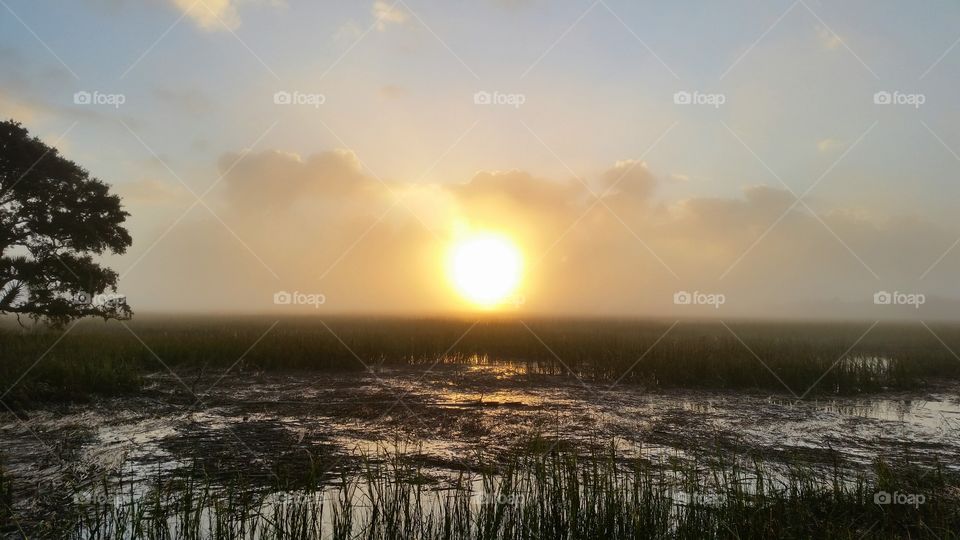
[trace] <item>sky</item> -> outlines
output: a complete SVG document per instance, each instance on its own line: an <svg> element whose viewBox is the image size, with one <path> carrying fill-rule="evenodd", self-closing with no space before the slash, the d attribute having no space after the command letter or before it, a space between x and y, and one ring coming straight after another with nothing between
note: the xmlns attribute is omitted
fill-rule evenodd
<svg viewBox="0 0 960 540"><path fill-rule="evenodd" d="M452 246L472 232L492 231L511 239L523 254L523 278L499 312L624 316L887 317L952 318L960 306L957 201L960 194L960 109L954 93L960 82L960 6L953 2L654 2L513 0L316 2L304 0L0 0L0 117L13 118L114 188L123 198L134 243L127 253L103 257L121 276L119 288L136 312L435 313L476 309L452 289L445 260ZM286 291L317 295L324 303L277 305L273 294Z"/></svg>

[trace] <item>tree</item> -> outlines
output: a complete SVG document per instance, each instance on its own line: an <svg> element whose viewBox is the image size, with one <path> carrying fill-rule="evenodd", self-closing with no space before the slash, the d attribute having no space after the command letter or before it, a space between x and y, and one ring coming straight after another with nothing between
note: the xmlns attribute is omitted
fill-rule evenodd
<svg viewBox="0 0 960 540"><path fill-rule="evenodd" d="M60 326L72 319L87 316L99 316L105 319L125 319L133 315L124 297L116 294L117 273L94 262L92 255L100 255L107 251L121 255L132 242L130 235L122 225L129 214L123 210L120 198L110 192L107 185L30 134L20 123L11 120L0 122L0 314L24 315Z"/></svg>

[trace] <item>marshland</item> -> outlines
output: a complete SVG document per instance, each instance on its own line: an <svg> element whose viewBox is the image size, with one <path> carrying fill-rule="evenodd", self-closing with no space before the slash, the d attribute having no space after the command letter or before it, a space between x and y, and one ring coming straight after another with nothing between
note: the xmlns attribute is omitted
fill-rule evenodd
<svg viewBox="0 0 960 540"><path fill-rule="evenodd" d="M353 0L0 0L0 540L281 540L960 539L960 223L957 212L960 147L960 2L753 0L648 3L629 0Z"/></svg>
<svg viewBox="0 0 960 540"><path fill-rule="evenodd" d="M146 317L128 322L85 321L62 330L8 325L3 332L4 388L17 384L4 398L1 420L5 532L8 536L98 538L447 538L742 537L955 537L960 523L960 364L944 345L960 345L960 328L883 322L861 340L866 323L468 318Z"/></svg>

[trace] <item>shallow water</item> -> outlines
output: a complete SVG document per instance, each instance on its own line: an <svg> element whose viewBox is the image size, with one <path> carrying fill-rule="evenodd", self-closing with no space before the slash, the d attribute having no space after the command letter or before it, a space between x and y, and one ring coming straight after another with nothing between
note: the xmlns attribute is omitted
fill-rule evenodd
<svg viewBox="0 0 960 540"><path fill-rule="evenodd" d="M586 383L572 377L532 375L517 367L498 365L442 365L432 368L337 374L272 374L241 372L219 375L153 375L143 395L24 412L0 415L0 449L17 491L29 492L46 483L85 486L100 478L121 476L128 482L189 469L194 463L224 474L239 470L268 479L277 462L295 471L320 463L319 470L331 474L356 462L357 456L371 456L398 448L414 456L436 480L476 466L479 451L488 459L505 458L536 433L545 439L541 449L602 447L615 437L619 457L729 459L758 452L770 460L799 460L826 467L836 459L852 469L865 468L876 456L921 464L936 463L960 471L960 385L942 386L930 391L797 401L782 394L682 390L649 390L635 386Z"/></svg>

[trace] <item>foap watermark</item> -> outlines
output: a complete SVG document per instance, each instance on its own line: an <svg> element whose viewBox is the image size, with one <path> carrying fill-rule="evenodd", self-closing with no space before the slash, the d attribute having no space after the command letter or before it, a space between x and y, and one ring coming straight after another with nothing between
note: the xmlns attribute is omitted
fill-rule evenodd
<svg viewBox="0 0 960 540"><path fill-rule="evenodd" d="M724 294L718 293L706 293L698 291L689 292L687 291L676 291L673 296L673 301L675 305L707 305L712 306L717 309L726 302L726 298Z"/></svg>
<svg viewBox="0 0 960 540"><path fill-rule="evenodd" d="M877 305L904 305L913 306L917 309L926 302L925 294L921 293L908 293L897 291L890 292L886 291L879 291L873 294L873 302Z"/></svg>
<svg viewBox="0 0 960 540"><path fill-rule="evenodd" d="M317 309L327 301L325 295L317 293L304 293L296 291L292 292L283 291L279 291L273 294L273 301L275 305L309 305Z"/></svg>
<svg viewBox="0 0 960 540"><path fill-rule="evenodd" d="M327 102L324 94L318 93L308 93L297 91L290 92L288 91L278 91L274 93L273 99L274 105L310 106L318 108Z"/></svg>
<svg viewBox="0 0 960 540"><path fill-rule="evenodd" d="M905 93L898 91L892 92L883 90L874 93L873 98L874 105L906 105L918 108L925 103L926 99L925 94L919 93Z"/></svg>
<svg viewBox="0 0 960 540"><path fill-rule="evenodd" d="M488 490L485 490L479 493L479 503L482 505L521 505L525 499L524 495L512 493L495 493Z"/></svg>
<svg viewBox="0 0 960 540"><path fill-rule="evenodd" d="M677 105L701 105L712 106L716 109L726 103L726 96L722 93L704 93L697 91L692 92L684 90L673 93L673 102Z"/></svg>
<svg viewBox="0 0 960 540"><path fill-rule="evenodd" d="M926 502L926 496L922 494L906 493L895 492L891 493L886 491L879 491L874 494L874 503L878 505L908 505L917 508Z"/></svg>
<svg viewBox="0 0 960 540"><path fill-rule="evenodd" d="M118 109L127 102L125 94L119 93L105 93L98 91L79 91L73 94L73 104L81 105L111 106Z"/></svg>
<svg viewBox="0 0 960 540"><path fill-rule="evenodd" d="M525 94L519 93L505 93L498 91L489 92L481 90L473 94L474 105L499 105L512 106L517 109L526 102L526 98Z"/></svg>
<svg viewBox="0 0 960 540"><path fill-rule="evenodd" d="M93 295L90 293L81 291L72 297L72 302L76 305L82 305L100 308L106 308L111 309L126 305L127 301L126 295L117 293L104 293Z"/></svg>
<svg viewBox="0 0 960 540"><path fill-rule="evenodd" d="M72 500L75 504L89 506L111 506L114 500L104 492L99 490L95 491L88 491L84 490L73 494Z"/></svg>
<svg viewBox="0 0 960 540"><path fill-rule="evenodd" d="M724 505L726 502L726 496L721 493L710 493L695 492L687 494L690 505L711 506L715 507Z"/></svg>
<svg viewBox="0 0 960 540"><path fill-rule="evenodd" d="M501 302L503 306L510 307L516 309L520 309L526 302L525 296L518 294L510 295Z"/></svg>

